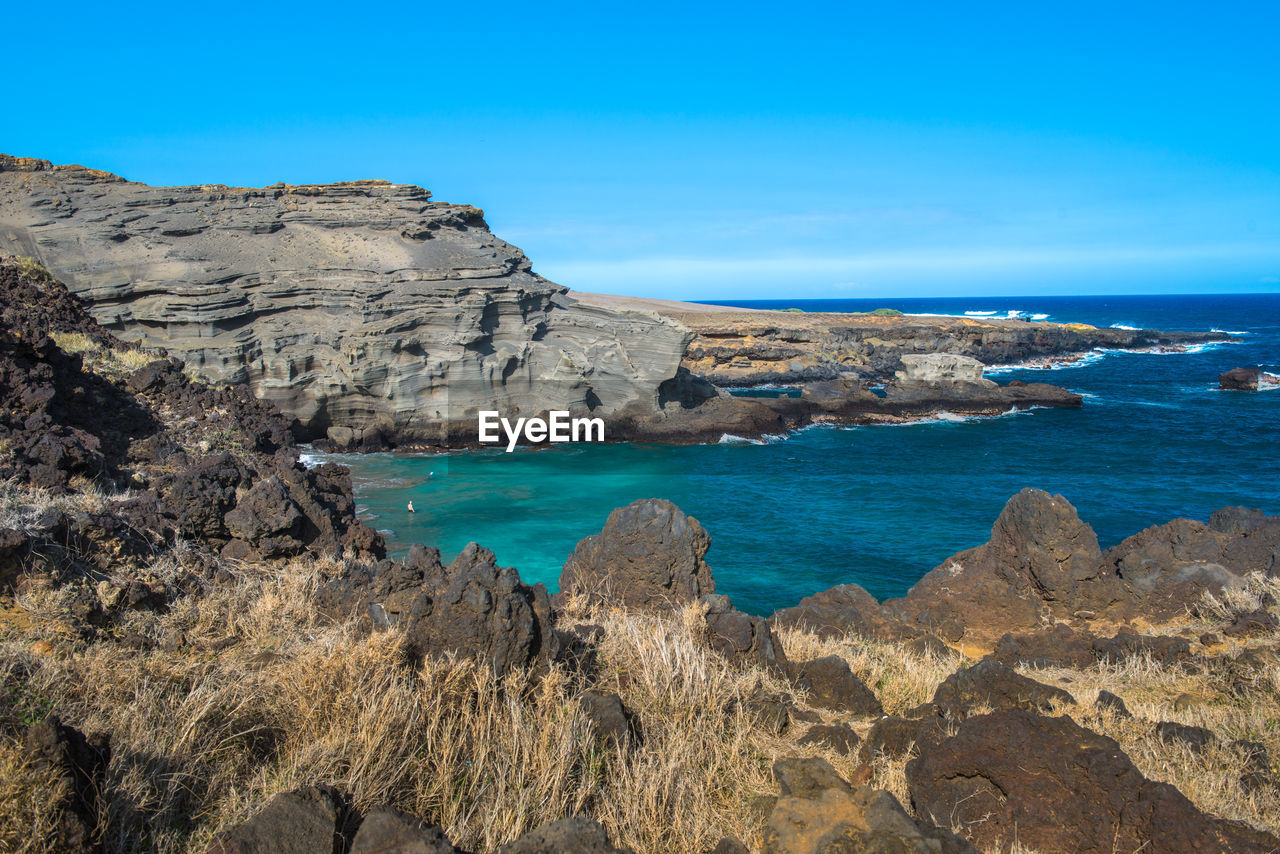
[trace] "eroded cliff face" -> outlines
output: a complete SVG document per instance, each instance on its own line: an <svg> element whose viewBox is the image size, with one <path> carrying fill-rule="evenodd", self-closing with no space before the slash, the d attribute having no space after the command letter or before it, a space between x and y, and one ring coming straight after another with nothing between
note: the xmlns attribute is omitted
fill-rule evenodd
<svg viewBox="0 0 1280 854"><path fill-rule="evenodd" d="M499 409L514 416L558 409L601 415L646 412L656 407L659 385L675 376L691 334L683 325L653 313L579 304L564 289L536 275L521 250L493 236L477 207L432 202L427 189L381 181L257 188L220 186L152 187L92 169L0 155L0 252L35 257L86 302L95 319L121 337L165 348L211 380L248 384L257 395L273 401L312 437L380 432L402 440L462 442L474 434L478 409Z"/></svg>

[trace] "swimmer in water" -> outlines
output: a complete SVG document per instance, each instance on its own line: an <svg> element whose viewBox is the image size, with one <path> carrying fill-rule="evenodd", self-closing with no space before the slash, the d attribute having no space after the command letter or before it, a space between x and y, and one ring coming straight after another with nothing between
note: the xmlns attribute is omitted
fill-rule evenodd
<svg viewBox="0 0 1280 854"><path fill-rule="evenodd" d="M410 514L415 512L412 500L408 501L407 509Z"/></svg>

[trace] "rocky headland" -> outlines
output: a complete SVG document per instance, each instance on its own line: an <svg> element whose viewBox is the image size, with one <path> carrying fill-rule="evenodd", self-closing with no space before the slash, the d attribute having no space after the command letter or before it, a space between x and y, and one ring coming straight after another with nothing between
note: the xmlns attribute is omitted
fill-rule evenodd
<svg viewBox="0 0 1280 854"><path fill-rule="evenodd" d="M357 521L343 467L302 468L286 417L241 385L210 385L101 327L59 282L35 269L0 265L0 722L0 849L17 851L410 852L893 852L1271 852L1280 850L1280 797L1273 758L1280 749L1280 518L1238 507L1150 528L1105 551L1067 499L1029 488L1010 498L986 543L948 558L901 598L880 603L853 583L818 593L766 619L737 610L708 565L711 534L670 502L651 498L619 509L566 560L555 597L474 543L447 565L435 549L417 545L405 559L387 559L380 536ZM981 372L954 356L943 362L905 360L908 381L982 384Z"/></svg>
<svg viewBox="0 0 1280 854"><path fill-rule="evenodd" d="M1172 347L1224 337L1216 333L1178 333L1011 321L746 311L573 293L538 276L522 251L492 235L479 209L434 201L424 188L375 180L316 185L150 187L98 170L0 154L0 252L34 259L62 281L101 326L123 340L162 350L209 383L242 385L278 407L297 439L339 449L456 447L476 444L478 411L495 409L514 419L558 410L607 419L607 439L694 442L774 434L815 422L858 423L928 417L943 412L984 416L1032 406L1077 406L1080 398L1054 386L970 382L972 362L950 377L941 363L908 365L911 357L967 358L990 364L1075 356L1097 347ZM780 383L805 386L800 398L746 399L725 393L722 387Z"/></svg>

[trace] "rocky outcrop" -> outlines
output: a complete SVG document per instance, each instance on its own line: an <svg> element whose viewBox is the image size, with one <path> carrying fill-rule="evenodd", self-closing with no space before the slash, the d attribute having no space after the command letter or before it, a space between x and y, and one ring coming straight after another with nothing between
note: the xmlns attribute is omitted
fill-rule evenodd
<svg viewBox="0 0 1280 854"><path fill-rule="evenodd" d="M90 854L101 851L101 796L110 759L110 744L106 736L98 735L88 737L73 727L64 725L58 717L50 716L30 727L25 736L25 761L27 766L38 773L47 774L57 780L53 792L54 802L47 805L53 817L52 837L40 841L47 850L79 854Z"/></svg>
<svg viewBox="0 0 1280 854"><path fill-rule="evenodd" d="M125 577L108 585L123 591L85 609L100 623L117 609L161 604L174 594L173 579L141 578L158 551L183 540L204 550L242 559L270 559L306 553L382 557L382 537L357 521L348 470L332 464L308 470L299 464L288 423L271 404L255 399L244 386L215 387L189 379L181 362L141 353L101 329L61 284L44 273L0 263L0 445L0 478L59 499L0 535L0 580L8 590L25 573L102 581L110 577ZM179 583L194 583L198 569Z"/></svg>
<svg viewBox="0 0 1280 854"><path fill-rule="evenodd" d="M681 607L715 591L714 579L704 559L712 539L699 523L670 502L660 498L637 501L611 512L601 533L582 539L568 558L560 574L558 603L578 594L597 601L606 600L640 610L663 610Z"/></svg>
<svg viewBox="0 0 1280 854"><path fill-rule="evenodd" d="M686 349L683 367L721 387L810 383L847 377L886 381L903 368L903 356L943 353L973 358L987 365L1002 365L1083 354L1098 348L1128 349L1177 348L1190 343L1230 340L1226 333L1130 330L1012 319L767 311L725 308L709 311L706 306L653 303L651 308L693 330L695 336ZM627 302L583 294L581 299L614 306Z"/></svg>
<svg viewBox="0 0 1280 854"><path fill-rule="evenodd" d="M907 781L917 814L966 828L970 840L984 850L1005 850L1015 843L1046 854L1108 854L1115 851L1201 852L1206 851L1268 852L1280 847L1280 840L1241 824L1207 817L1172 786L1147 780L1115 741L1082 728L1067 717L1048 718L1020 709L1009 709L965 720L954 735L906 764Z"/></svg>
<svg viewBox="0 0 1280 854"><path fill-rule="evenodd" d="M1125 598L1119 579L1103 567L1096 535L1064 498L1026 488L1009 500L993 527L989 543L954 556L922 578L905 597L885 602L885 609L919 628L931 630L946 640L957 640L968 633L993 639L1010 630L1030 630L1053 616L1070 618L1080 610L1103 611Z"/></svg>
<svg viewBox="0 0 1280 854"><path fill-rule="evenodd" d="M1258 368L1248 368L1238 367L1226 372L1219 374L1219 389L1239 391L1256 391L1280 386L1280 376L1262 370Z"/></svg>
<svg viewBox="0 0 1280 854"><path fill-rule="evenodd" d="M852 671L846 659L834 655L792 665L791 678L796 687L806 692L808 702L811 706L842 712L861 717L878 717L883 715L883 708L873 692Z"/></svg>
<svg viewBox="0 0 1280 854"><path fill-rule="evenodd" d="M895 373L896 385L899 389L911 391L922 389L936 390L946 394L963 394L972 389L995 389L997 384L983 377L984 365L975 358L952 353L930 353L926 354L906 354L901 357L902 369Z"/></svg>
<svg viewBox="0 0 1280 854"><path fill-rule="evenodd" d="M536 275L523 252L492 235L478 208L434 202L426 189L380 181L258 188L220 186L150 187L96 170L0 155L0 251L35 257L68 285L101 324L124 338L165 348L212 381L247 385L299 423L307 438L322 437L333 426L341 439L448 441L474 439L478 409L500 409L507 416L532 415L555 409L600 415L654 409L660 384L675 377L689 334L681 325L655 315L577 303L561 288Z"/></svg>
<svg viewBox="0 0 1280 854"><path fill-rule="evenodd" d="M620 849L612 845L604 828L597 822L588 818L576 817L553 822L531 831L512 842L498 848L498 854L560 854L564 852L578 852L582 854L630 854L629 849Z"/></svg>
<svg viewBox="0 0 1280 854"><path fill-rule="evenodd" d="M342 840L355 820L344 798L326 786L313 786L273 796L255 816L219 836L208 848L206 854L311 854L343 849Z"/></svg>
<svg viewBox="0 0 1280 854"><path fill-rule="evenodd" d="M320 604L329 614L340 619L356 613L368 627L395 627L403 632L408 650L418 657L454 654L479 660L501 675L514 669L546 664L560 657L564 641L557 631L544 585L525 585L514 568L498 567L493 552L471 543L447 566L441 562L439 550L415 545L405 562L386 560L372 567L353 565L320 592Z"/></svg>
<svg viewBox="0 0 1280 854"><path fill-rule="evenodd" d="M868 787L855 789L823 759L778 759L773 769L781 791L766 825L762 850L766 854L822 854L826 852L900 852L908 854L977 854L976 849L962 839L932 824L912 818L889 792Z"/></svg>
<svg viewBox="0 0 1280 854"><path fill-rule="evenodd" d="M962 719L981 709L998 709L1014 708L1043 712L1053 711L1055 706L1074 705L1074 699L1064 690L1045 685L1018 673L1006 666L990 659L985 659L974 666L958 670L942 682L935 691L931 704L938 714L951 719Z"/></svg>

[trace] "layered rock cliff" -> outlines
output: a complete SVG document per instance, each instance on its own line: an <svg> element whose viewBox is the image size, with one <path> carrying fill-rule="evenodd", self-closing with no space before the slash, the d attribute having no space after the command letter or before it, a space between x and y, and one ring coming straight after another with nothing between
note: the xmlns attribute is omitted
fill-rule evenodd
<svg viewBox="0 0 1280 854"><path fill-rule="evenodd" d="M480 209L434 201L426 189L380 181L256 188L222 186L152 187L92 169L0 155L0 252L35 257L82 299L98 322L122 338L164 348L211 381L245 383L297 421L304 436L319 437L332 428L340 440L383 434L402 440L442 441L475 430L477 409L498 409L513 416L557 409L600 415L650 412L656 405L659 384L675 376L690 334L683 326L655 314L579 304L560 287L536 275L523 252L491 234Z"/></svg>

